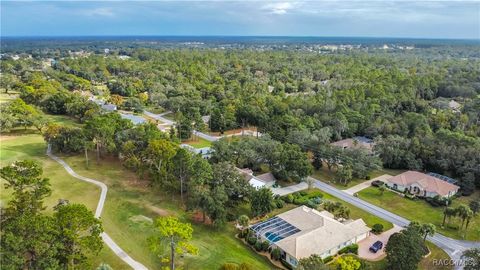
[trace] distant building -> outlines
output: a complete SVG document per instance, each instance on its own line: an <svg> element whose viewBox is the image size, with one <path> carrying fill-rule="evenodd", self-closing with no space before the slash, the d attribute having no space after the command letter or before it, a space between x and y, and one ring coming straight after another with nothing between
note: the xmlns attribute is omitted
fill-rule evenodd
<svg viewBox="0 0 480 270"><path fill-rule="evenodd" d="M402 192L407 191L411 194L421 197L428 197L432 198L438 195L438 196L448 198L456 194L460 188L459 186L453 184L448 182L447 180L443 180L435 176L435 174L430 175L415 171L408 171L388 179L386 185L391 188L398 191Z"/></svg>
<svg viewBox="0 0 480 270"><path fill-rule="evenodd" d="M209 122L211 117L210 115L206 115L201 117L203 122L203 123L208 125Z"/></svg>
<svg viewBox="0 0 480 270"><path fill-rule="evenodd" d="M102 107L101 108L106 111L110 112L115 111L117 110L117 106L113 104L104 104L100 106Z"/></svg>
<svg viewBox="0 0 480 270"><path fill-rule="evenodd" d="M210 147L196 148L188 144L181 144L180 146L183 148L188 150L196 154L200 154L203 158L207 159L211 157L212 150Z"/></svg>
<svg viewBox="0 0 480 270"><path fill-rule="evenodd" d="M345 247L356 243L368 237L370 230L362 219L352 220L346 222L342 222L335 220L333 215L326 211L320 212L305 206L301 206L249 227L254 232L257 237L263 241L268 241L272 247L281 249L281 258L296 269L299 260L303 258L307 258L314 254L319 256L323 259L327 257L337 254L339 250Z"/></svg>
<svg viewBox="0 0 480 270"><path fill-rule="evenodd" d="M143 117L131 114L120 113L120 115L123 119L127 119L129 120L135 125L141 124L146 122L146 121Z"/></svg>
<svg viewBox="0 0 480 270"><path fill-rule="evenodd" d="M246 168L242 169L238 168L237 169L244 177L246 181L248 181L251 186L255 188L260 188L265 187L269 188L273 186L276 182L276 179L271 172L268 172L257 176L253 175L253 171L250 169Z"/></svg>
<svg viewBox="0 0 480 270"><path fill-rule="evenodd" d="M337 146L342 148L345 149L356 149L361 148L365 149L371 153L373 152L373 148L375 144L373 140L362 136L357 136L355 137L346 139L331 143L331 145Z"/></svg>

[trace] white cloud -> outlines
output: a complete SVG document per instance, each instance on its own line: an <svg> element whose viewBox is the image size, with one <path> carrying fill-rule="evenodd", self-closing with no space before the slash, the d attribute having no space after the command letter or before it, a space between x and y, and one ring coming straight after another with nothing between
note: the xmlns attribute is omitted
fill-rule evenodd
<svg viewBox="0 0 480 270"><path fill-rule="evenodd" d="M83 13L88 16L98 16L107 17L111 17L115 16L115 14L111 8L93 8L95 9L85 10Z"/></svg>
<svg viewBox="0 0 480 270"><path fill-rule="evenodd" d="M278 3L272 3L265 5L264 5L262 9L267 11L270 13L280 15L286 14L288 11L294 9L296 4L291 2L280 2Z"/></svg>

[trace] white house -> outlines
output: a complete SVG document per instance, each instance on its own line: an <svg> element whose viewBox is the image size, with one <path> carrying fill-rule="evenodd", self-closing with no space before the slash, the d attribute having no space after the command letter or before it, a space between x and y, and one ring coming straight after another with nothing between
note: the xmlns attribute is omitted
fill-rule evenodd
<svg viewBox="0 0 480 270"><path fill-rule="evenodd" d="M272 173L268 172L257 176L253 175L253 171L250 169L246 168L242 169L238 168L237 169L245 178L249 183L249 184L255 188L260 188L265 187L269 188L273 186L275 184L276 180Z"/></svg>
<svg viewBox="0 0 480 270"><path fill-rule="evenodd" d="M332 214L326 211L320 212L314 209L304 206L300 206L270 219L250 226L259 239L270 242L272 247L281 249L281 257L295 269L300 259L309 257L314 254L319 255L322 259L336 254L341 249L345 247L356 243L368 237L370 230L362 219L352 220L343 223L335 220Z"/></svg>
<svg viewBox="0 0 480 270"><path fill-rule="evenodd" d="M428 197L432 198L438 195L439 196L448 198L456 194L460 187L432 175L426 174L420 172L414 171L408 171L388 179L386 185L391 188L399 191L403 192L407 190L412 194L416 195L420 197Z"/></svg>

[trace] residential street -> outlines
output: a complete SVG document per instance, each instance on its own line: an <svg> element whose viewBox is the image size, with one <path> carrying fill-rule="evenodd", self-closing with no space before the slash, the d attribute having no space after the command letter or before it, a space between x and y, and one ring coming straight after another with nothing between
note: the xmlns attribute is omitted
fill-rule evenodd
<svg viewBox="0 0 480 270"><path fill-rule="evenodd" d="M314 186L329 194L345 201L370 213L394 224L403 227L407 226L410 222L410 221L386 210L364 201L345 192L320 181L314 178ZM442 249L454 260L460 260L463 251L470 248L476 247L480 248L480 242L465 241L453 239L437 233L432 237L428 237L427 239ZM454 269L462 269L462 267L457 265Z"/></svg>
<svg viewBox="0 0 480 270"><path fill-rule="evenodd" d="M166 112L159 114L155 114L144 110L144 114L150 117L160 121L167 125L173 125L176 123L175 122L164 117L162 117L166 114L170 113L171 112ZM221 137L212 136L195 130L193 131L194 135L195 135L204 139L211 142L219 140Z"/></svg>

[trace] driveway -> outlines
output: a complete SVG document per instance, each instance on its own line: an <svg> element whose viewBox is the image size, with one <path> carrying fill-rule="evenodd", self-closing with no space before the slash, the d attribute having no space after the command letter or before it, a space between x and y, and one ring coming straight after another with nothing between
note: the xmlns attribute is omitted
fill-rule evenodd
<svg viewBox="0 0 480 270"><path fill-rule="evenodd" d="M304 182L301 182L301 183L294 185L289 186L280 188L271 188L271 190L275 196L276 195L283 196L289 194L299 191L304 190L308 188L308 184Z"/></svg>
<svg viewBox="0 0 480 270"><path fill-rule="evenodd" d="M380 250L376 253L369 251L370 246L377 241L381 241L385 247L388 241L389 237L393 234L402 230L402 227L395 225L389 230L384 232L379 235L376 235L372 233L365 239L359 242L358 243L359 247L358 252L358 256L364 259L372 261L377 261L385 257L385 249Z"/></svg>
<svg viewBox="0 0 480 270"><path fill-rule="evenodd" d="M374 181L379 180L385 182L387 182L385 181L393 176L386 174L379 176L370 180L366 181L354 186L349 188L343 191L351 195L371 186L371 183Z"/></svg>

